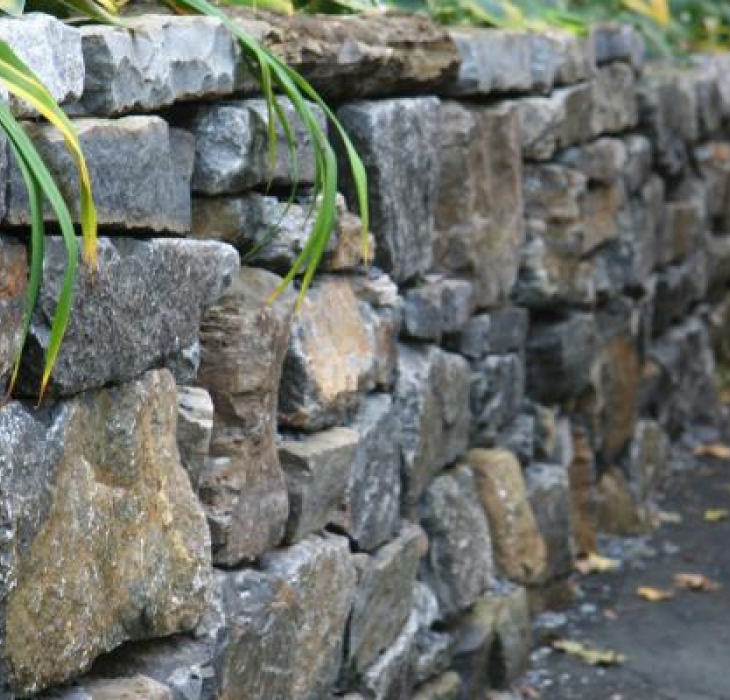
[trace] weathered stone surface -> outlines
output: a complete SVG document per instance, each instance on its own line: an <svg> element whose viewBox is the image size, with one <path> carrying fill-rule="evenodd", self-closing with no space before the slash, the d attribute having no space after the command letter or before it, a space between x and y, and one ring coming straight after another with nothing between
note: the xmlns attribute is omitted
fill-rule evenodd
<svg viewBox="0 0 730 700"><path fill-rule="evenodd" d="M195 627L204 610L210 574L209 544L203 513L180 464L175 431L176 406L174 381L169 373L159 370L118 388L98 391L61 404L57 409L37 415L15 402L0 412L0 478L5 499L2 520L6 535L0 553L0 583L3 594L1 678L16 693L36 691L82 672L95 657L130 639L164 636ZM83 605L79 605L78 592L83 592Z"/></svg>
<svg viewBox="0 0 730 700"><path fill-rule="evenodd" d="M401 451L404 486L403 499L410 504L416 503L432 477L445 466L454 462L467 449L470 415L468 400L469 369L465 359L431 346L426 347L402 345L400 351L396 392L396 402L401 425Z"/></svg>
<svg viewBox="0 0 730 700"><path fill-rule="evenodd" d="M429 93L447 83L456 75L459 59L455 45L447 33L423 16L392 13L367 13L345 16L299 14L287 16L251 9L236 8L228 12L235 18L238 25L307 78L322 95L331 100L340 100L394 94Z"/></svg>
<svg viewBox="0 0 730 700"><path fill-rule="evenodd" d="M223 240L232 244L243 253L250 255L250 260L255 264L272 268L283 273L287 272L303 249L312 232L314 218L307 203L287 203L276 198L255 193L248 193L242 196L220 197L197 197L193 199L191 235L198 238ZM362 238L362 226L359 218L347 211L342 196L337 197L337 221L321 262L321 270L344 271L354 269L363 263Z"/></svg>
<svg viewBox="0 0 730 700"><path fill-rule="evenodd" d="M233 37L219 20L213 18L146 15L142 17L128 19L125 28L92 25L81 28L85 75L83 95L80 106L85 112L101 115L120 114L135 111L152 111L179 101L230 94L234 87L237 53Z"/></svg>
<svg viewBox="0 0 730 700"><path fill-rule="evenodd" d="M495 563L503 574L513 581L526 584L539 580L546 565L546 548L527 497L521 465L514 455L505 450L472 450L469 454L469 463L473 471L478 496L485 510L489 524L494 551Z"/></svg>
<svg viewBox="0 0 730 700"><path fill-rule="evenodd" d="M26 288L27 268L26 252L24 246L6 237L0 237L0 391L4 387L4 383L11 371L22 340L22 318Z"/></svg>
<svg viewBox="0 0 730 700"><path fill-rule="evenodd" d="M523 356L513 353L505 355L492 355L471 364L470 390L470 403L472 418L470 429L470 444L477 446L489 446L495 443L498 433L514 420L521 408L525 394L525 365Z"/></svg>
<svg viewBox="0 0 730 700"><path fill-rule="evenodd" d="M557 150L583 142L591 135L586 129L586 122L590 121L593 107L593 89L591 83L582 83L577 85L555 90L552 95L545 97L527 97L513 102L519 115L520 133L523 153L526 159L539 161L550 160Z"/></svg>
<svg viewBox="0 0 730 700"><path fill-rule="evenodd" d="M47 14L29 13L20 18L4 17L0 23L0 37L35 74L45 86L57 102L66 103L81 96L84 85L85 69L79 30L72 27ZM30 106L13 96L9 99L11 108L16 114L27 116L36 113Z"/></svg>
<svg viewBox="0 0 730 700"><path fill-rule="evenodd" d="M593 58L591 45L571 32L554 30L530 33L532 73L537 89L548 89L552 84L559 85L576 83L591 77Z"/></svg>
<svg viewBox="0 0 730 700"><path fill-rule="evenodd" d="M426 283L406 291L404 302L404 330L407 336L419 339L429 339L438 342L444 334L457 332L468 322L471 312L473 291L471 283L464 280L446 279L427 279Z"/></svg>
<svg viewBox="0 0 730 700"><path fill-rule="evenodd" d="M625 476L618 468L611 468L602 474L597 485L597 506L596 513L598 526L601 531L621 536L628 536L646 534L651 528L647 512L643 504L637 501L631 492Z"/></svg>
<svg viewBox="0 0 730 700"><path fill-rule="evenodd" d="M182 464L189 476L193 485L197 488L199 484L200 478L206 467L206 460L208 459L213 428L214 410L213 402L208 392L200 387L180 386L178 390L178 405L177 440Z"/></svg>
<svg viewBox="0 0 730 700"><path fill-rule="evenodd" d="M590 182L608 185L614 183L626 169L628 160L627 147L623 141L618 139L604 137L583 146L569 149L560 154L559 161L566 166L579 170Z"/></svg>
<svg viewBox="0 0 730 700"><path fill-rule="evenodd" d="M79 700L142 700L175 700L170 688L144 675L135 675L129 678L113 679L92 679L83 683L82 687L74 690ZM73 700L74 696L70 696L68 700Z"/></svg>
<svg viewBox="0 0 730 700"><path fill-rule="evenodd" d="M361 307L348 278L321 277L307 294L294 322L282 377L279 416L282 425L298 429L315 430L342 423L347 412L356 406L359 392L374 387L376 363L376 339L368 324L372 317Z"/></svg>
<svg viewBox="0 0 730 700"><path fill-rule="evenodd" d="M523 466L529 465L533 460L535 456L536 432L536 417L529 409L518 415L506 426L500 432L496 440L497 446L512 452Z"/></svg>
<svg viewBox="0 0 730 700"><path fill-rule="evenodd" d="M517 107L506 103L488 109L468 107L458 102L442 102L439 153L441 163L436 212L435 262L439 268L470 279L474 286L473 303L480 308L498 305L506 300L516 278L519 262L519 248L524 238L524 224L522 214L522 165Z"/></svg>
<svg viewBox="0 0 730 700"><path fill-rule="evenodd" d="M359 437L355 431L347 428L334 428L309 436L302 436L298 439L285 440L279 444L279 457L286 479L289 498L289 517L286 530L286 541L291 543L300 540L310 533L324 528L333 514L343 501L350 474L350 470Z"/></svg>
<svg viewBox="0 0 730 700"><path fill-rule="evenodd" d="M636 79L634 72L629 66L621 63L614 63L602 68L598 68L592 81L593 95L593 108L591 117L590 128L593 136L616 133L628 130L636 126L639 120L639 104L637 96Z"/></svg>
<svg viewBox="0 0 730 700"><path fill-rule="evenodd" d="M197 337L201 317L205 309L215 302L238 269L238 255L231 247L221 243L166 239L137 240L129 238L103 239L98 242L99 270L95 275L87 266L80 269L70 320L52 377L51 391L64 395L132 379L147 369L165 364L166 359L190 346ZM26 389L32 393L38 389L35 381L42 366L41 353L48 347L51 321L62 285L66 261L64 246L60 238L50 238L47 242L43 269L44 281L32 325L24 366Z"/></svg>
<svg viewBox="0 0 730 700"><path fill-rule="evenodd" d="M656 421L640 420L636 424L632 441L622 462L629 481L629 486L634 496L640 503L646 501L652 491L661 481L667 470L669 459L669 442L665 433Z"/></svg>
<svg viewBox="0 0 730 700"><path fill-rule="evenodd" d="M79 119L74 122L90 173L99 225L136 230L184 233L190 228L190 178L192 170L193 142L183 131L169 128L166 122L158 117L129 116L118 120ZM77 172L59 131L47 124L28 124L26 128L54 178L77 222L80 216ZM11 225L27 225L30 221L26 188L19 168L15 164L11 167L8 188L8 209L4 220ZM47 206L44 214L49 221L55 218Z"/></svg>
<svg viewBox="0 0 730 700"><path fill-rule="evenodd" d="M462 466L453 472L439 477L431 484L424 497L420 510L421 522L429 538L429 551L422 565L422 578L433 590L437 596L442 614L446 617L452 616L468 607L486 590L493 577L492 548L488 524L483 509L476 496L473 474L469 468Z"/></svg>
<svg viewBox="0 0 730 700"><path fill-rule="evenodd" d="M653 148L652 142L644 135L632 134L623 139L625 149L626 159L624 167L623 178L627 190L631 193L637 193L651 176Z"/></svg>
<svg viewBox="0 0 730 700"><path fill-rule="evenodd" d="M590 314L575 312L559 322L538 321L532 322L527 347L527 383L530 396L539 401L547 404L575 396L583 390L589 381L589 373L596 346L596 330L594 317Z"/></svg>
<svg viewBox="0 0 730 700"><path fill-rule="evenodd" d="M195 113L189 127L195 138L195 155L192 183L193 190L206 195L237 194L256 185L269 183L284 185L294 182L293 163L284 130L278 122L276 127L277 147L277 158L272 167L269 159L267 102L262 98L232 101L200 106ZM315 163L309 133L289 100L280 100L282 109L291 126L296 144L296 172L298 184L313 183L315 176ZM324 129L324 115L318 107L311 105L315 117Z"/></svg>
<svg viewBox="0 0 730 700"><path fill-rule="evenodd" d="M472 609L456 620L455 634L456 638L456 669L461 675L463 686L462 697L472 700L482 699L487 688L503 688L519 676L526 667L531 644L531 630L526 589L508 584L499 584L478 599Z"/></svg>
<svg viewBox="0 0 730 700"><path fill-rule="evenodd" d="M425 97L356 102L342 107L336 113L362 158L368 174L372 232L375 238L375 258L378 264L399 283L429 270L433 257L434 220L439 176L439 102L436 98ZM351 181L346 181L345 192L349 204L354 207L356 200ZM346 160L343 156L340 163L343 174L348 173Z"/></svg>
<svg viewBox="0 0 730 700"><path fill-rule="evenodd" d="M402 530L396 539L377 550L372 556L358 555L354 557L358 572L358 582L348 627L345 645L346 651L344 673L361 676L381 653L393 644L401 633L411 614L415 581L419 561L428 546L425 537L420 527L405 523Z"/></svg>
<svg viewBox="0 0 730 700"><path fill-rule="evenodd" d="M437 630L433 628L434 623L438 622L440 615L439 605L435 595L429 587L419 581L416 585L413 592L413 606L418 618L419 629L416 636L413 660L413 672L416 685L421 684L447 671L452 665L454 641L453 636L446 631Z"/></svg>
<svg viewBox="0 0 730 700"><path fill-rule="evenodd" d="M702 247L705 233L707 229L707 193L700 183L689 183L687 194L676 199L669 199L666 203L664 210L665 217L664 222L665 228L662 234L662 254L659 262L665 265L679 261L691 252Z"/></svg>
<svg viewBox="0 0 730 700"><path fill-rule="evenodd" d="M601 65L619 61L627 63L638 72L643 66L646 50L645 42L642 34L633 27L625 24L597 24L591 28L590 39L596 64Z"/></svg>
<svg viewBox="0 0 730 700"><path fill-rule="evenodd" d="M569 479L567 471L563 466L543 463L535 463L528 468L525 473L528 497L547 548L548 564L544 572L544 582L568 576L573 570L574 555L573 522Z"/></svg>
<svg viewBox="0 0 730 700"><path fill-rule="evenodd" d="M451 671L446 673L416 689L413 700L458 700L460 696L461 686L462 688L460 676L455 672Z"/></svg>
<svg viewBox="0 0 730 700"><path fill-rule="evenodd" d="M511 306L495 310L487 314L481 314L471 318L460 335L456 347L460 353L473 360L482 359L489 355L505 354L514 352L519 353L524 349L528 330L529 316L526 310L518 307Z"/></svg>
<svg viewBox="0 0 730 700"><path fill-rule="evenodd" d="M730 144L723 142L710 142L696 147L693 151L693 155L707 190L707 197L708 215L715 228L719 228L721 232L726 233L730 222L730 204L728 204L730 195Z"/></svg>
<svg viewBox="0 0 730 700"><path fill-rule="evenodd" d="M378 394L365 397L349 425L358 435L357 445L350 469L343 512L335 520L355 543L359 550L371 551L391 538L397 531L400 519L400 500L401 490L400 467L400 419L393 399L388 394Z"/></svg>
<svg viewBox="0 0 730 700"><path fill-rule="evenodd" d="M703 246L679 263L668 267L657 274L655 291L652 310L651 326L653 335L659 335L666 331L671 325L680 321L687 313L693 305L705 296L709 281L709 263L707 253Z"/></svg>
<svg viewBox="0 0 730 700"><path fill-rule="evenodd" d="M346 539L329 535L325 538L312 536L293 547L265 554L261 561L264 571L283 579L294 591L301 610L299 623L289 642L293 648L291 693L287 696L295 700L320 700L336 680L340 668L345 625L352 604L356 583L356 574Z"/></svg>
<svg viewBox="0 0 730 700"><path fill-rule="evenodd" d="M252 559L279 543L283 535L288 516L287 488L275 446L276 416L278 389L294 305L293 295L289 292L271 305L266 301L281 281L276 275L252 268L244 268L217 305L209 310L203 320L201 331L201 364L199 381L211 394L215 408L211 455L200 481L200 496L205 505L211 527L214 559L219 563L233 565L245 559Z"/></svg>
<svg viewBox="0 0 730 700"><path fill-rule="evenodd" d="M589 432L582 425L571 423L572 457L568 465L568 475L570 486L571 507L575 547L578 554L589 554L597 551L597 543L596 539L597 527L596 508L597 502L596 487L597 475L593 444Z"/></svg>

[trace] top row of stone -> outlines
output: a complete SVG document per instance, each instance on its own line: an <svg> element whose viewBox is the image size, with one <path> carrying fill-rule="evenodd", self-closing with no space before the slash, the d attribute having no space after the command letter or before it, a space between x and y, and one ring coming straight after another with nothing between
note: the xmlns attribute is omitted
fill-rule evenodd
<svg viewBox="0 0 730 700"><path fill-rule="evenodd" d="M536 34L524 32L462 29L445 31L421 16L374 14L344 17L282 16L232 9L237 25L307 77L328 101L367 97L414 94L446 94L475 97L497 94L547 93L555 86L572 84L588 79L595 66L615 61L627 62L640 71L645 49L640 35L627 26L599 26L587 41L560 31ZM178 102L254 92L257 88L229 31L215 18L148 15L128 19L128 28L105 26L70 27L45 14L29 14L20 19L0 19L0 39L7 41L48 86L53 96L73 114L107 116L154 111ZM11 97L11 107L23 117L31 112Z"/></svg>

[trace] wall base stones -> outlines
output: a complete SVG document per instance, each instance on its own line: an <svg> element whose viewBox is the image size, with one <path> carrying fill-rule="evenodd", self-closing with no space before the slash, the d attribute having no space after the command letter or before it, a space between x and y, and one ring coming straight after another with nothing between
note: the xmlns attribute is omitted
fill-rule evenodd
<svg viewBox="0 0 730 700"><path fill-rule="evenodd" d="M710 434L723 419L715 373L730 357L730 207L730 104L725 57L712 57L686 69L645 62L642 38L629 28L602 25L586 40L565 34L439 29L421 17L381 14L346 17L279 17L240 9L234 21L297 68L327 97L361 153L368 173L374 260L360 260L360 226L343 157L335 229L314 284L297 310L294 291L272 296L310 236L315 161L307 132L295 117L299 179L291 202L292 164L282 129L275 163L267 158L267 106L225 27L217 19L142 15L123 28L67 26L45 15L0 20L0 32L72 113L91 170L102 233L98 273L81 267L69 326L44 405L32 408L66 260L60 238L48 236L42 286L14 396L0 410L0 698L209 700L482 700L490 690L506 687L526 668L530 645L530 613L569 602L576 556L596 551L600 532L636 535L651 527L651 494L672 466L676 442L697 424ZM0 149L0 212L7 229L0 239L0 389L4 390L19 348L27 278L28 197L4 143ZM27 128L76 213L78 180L58 132L31 120ZM23 119L33 113L13 99L10 108Z"/></svg>

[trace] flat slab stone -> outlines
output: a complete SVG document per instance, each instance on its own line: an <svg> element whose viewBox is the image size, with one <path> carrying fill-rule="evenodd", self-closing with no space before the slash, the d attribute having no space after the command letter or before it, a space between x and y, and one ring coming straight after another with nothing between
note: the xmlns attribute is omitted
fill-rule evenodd
<svg viewBox="0 0 730 700"><path fill-rule="evenodd" d="M166 359L186 348L196 339L203 311L215 302L238 270L238 254L230 246L221 243L171 239L138 240L129 238L110 239L102 238L99 242L99 271L95 277L87 267L80 268L70 321L52 378L51 389L56 394L73 394L88 389L129 380L150 368L164 364ZM23 387L32 394L37 391L37 375L42 366L41 353L49 346L50 322L61 287L65 265L65 249L60 238L51 238L45 242L44 281L33 321L23 369Z"/></svg>
<svg viewBox="0 0 730 700"><path fill-rule="evenodd" d="M32 693L80 674L98 656L129 640L169 635L195 628L205 609L211 567L204 513L180 464L176 441L176 394L174 380L168 371L154 371L120 387L87 393L43 412L34 412L14 401L0 412L0 482L4 496L0 506L0 519L5 535L0 550L0 588L2 627L2 653L0 657L0 692Z"/></svg>
<svg viewBox="0 0 730 700"><path fill-rule="evenodd" d="M233 37L220 21L214 18L146 15L138 18L127 19L125 28L95 25L81 27L80 32L86 71L80 108L87 113L106 116L138 111L152 111L179 101L231 94L234 88L238 53Z"/></svg>
<svg viewBox="0 0 730 700"><path fill-rule="evenodd" d="M80 119L74 122L90 173L99 224L108 227L184 233L190 228L190 182L194 147L189 135L178 130L170 129L165 121L158 117L129 116L118 120ZM26 128L64 196L75 219L79 221L78 181L75 168L59 132L47 124L27 124ZM13 164L9 174L7 225L29 225L28 198L20 170ZM46 206L46 219L51 220L54 216Z"/></svg>

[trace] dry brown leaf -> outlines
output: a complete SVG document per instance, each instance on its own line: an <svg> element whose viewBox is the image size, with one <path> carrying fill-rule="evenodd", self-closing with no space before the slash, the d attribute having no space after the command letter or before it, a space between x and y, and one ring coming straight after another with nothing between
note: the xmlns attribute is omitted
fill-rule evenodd
<svg viewBox="0 0 730 700"><path fill-rule="evenodd" d="M730 460L730 446L719 443L708 443L710 444L701 445L694 449L694 454L699 457L710 457L721 460Z"/></svg>
<svg viewBox="0 0 730 700"><path fill-rule="evenodd" d="M622 664L627 660L624 655L612 650L599 650L580 642L564 639L558 639L552 642L552 647L557 650L580 659L588 664L596 666L610 666Z"/></svg>
<svg viewBox="0 0 730 700"><path fill-rule="evenodd" d="M674 577L674 585L678 588L689 590L711 592L715 592L721 589L720 584L707 577L702 574L686 573L677 573Z"/></svg>
<svg viewBox="0 0 730 700"><path fill-rule="evenodd" d="M650 602L662 602L674 598L674 592L667 590L648 587L639 587L636 592L639 597Z"/></svg>
<svg viewBox="0 0 730 700"><path fill-rule="evenodd" d="M730 516L730 511L726 509L709 509L705 511L704 517L705 521L710 522L717 522L728 519Z"/></svg>
<svg viewBox="0 0 730 700"><path fill-rule="evenodd" d="M595 553L591 553L577 559L575 563L575 569L580 573L586 575L594 573L602 573L614 571L620 567L620 561L601 556Z"/></svg>
<svg viewBox="0 0 730 700"><path fill-rule="evenodd" d="M661 524L682 524L683 519L680 513L669 511L660 511L662 510L656 512L656 520Z"/></svg>

